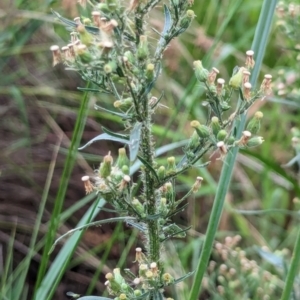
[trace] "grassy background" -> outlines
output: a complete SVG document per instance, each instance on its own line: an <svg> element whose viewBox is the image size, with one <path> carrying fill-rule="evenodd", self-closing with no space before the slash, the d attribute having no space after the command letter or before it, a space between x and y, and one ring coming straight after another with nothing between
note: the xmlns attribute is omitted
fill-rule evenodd
<svg viewBox="0 0 300 300"><path fill-rule="evenodd" d="M41 250L60 183L60 179L79 109L84 96L76 87L86 85L75 73L64 70L63 66L52 67L52 60L49 48L52 44L64 45L67 41L67 34L63 26L56 24L49 10L53 8L66 17L73 18L79 14L75 1L65 0L60 2L19 0L11 2L7 0L0 4L0 16L3 29L0 36L0 68L1 72L0 93L1 152L0 156L1 174L0 197L0 253L1 291L3 299L31 299L34 292L39 267L44 259ZM260 109L264 114L262 133L266 142L258 149L243 152L239 155L217 238L222 242L227 235L241 234L242 238L241 246L256 259L260 259L253 246L267 246L272 252L285 248L292 249L297 233L297 215L288 214L282 210L297 211L299 204L292 199L300 197L295 168L283 169L281 165L288 162L294 155L290 140L290 129L295 126L300 127L299 112L299 99L295 98L293 106L268 100L256 103L249 115ZM188 32L179 40L174 41L165 54L165 68L154 93L158 95L161 90L165 91L164 105L170 107L158 109L154 131L157 138L157 146L185 139L190 136L189 121L193 119L204 121L206 112L201 104L203 96L199 86L193 79L192 60L203 59L207 67L216 66L227 81L230 77L234 66L243 64L245 52L251 45L261 5L260 0L244 1L197 0L194 9L197 17ZM65 292L90 293L101 295L104 290L104 274L116 266L131 267L133 259L132 250L141 242L136 238L137 234L128 227L108 225L87 230L71 258L62 279L52 285L56 299L66 299ZM171 253L170 267L178 276L195 268L220 172L222 162L215 160L213 155L211 165L206 169L193 169L179 178L177 187L180 194L188 190L197 175L204 176L205 182L198 194L189 200L190 204L176 222L184 226L192 225L193 229L185 241L175 240L165 246ZM91 172L99 165L102 156L110 150L115 154L117 150L116 144L99 142L77 154L75 166L67 183L62 211L57 215L61 220L57 236L75 227L96 198L92 196L85 197L80 177ZM274 25L261 74L270 73L276 78L278 69L295 66L295 54L283 49L283 45L290 45L289 41ZM94 102L106 107L112 107L112 100L104 96L90 95L88 116L81 143L83 144L101 132L101 124L115 130L122 129L120 121L110 115L92 110ZM51 255L49 265L54 261L56 268L62 267L54 260L60 251L61 245ZM106 218L114 214L102 211L98 214L97 219ZM164 18L155 18L153 25L160 28ZM266 210L264 214L248 213L254 210ZM261 267L269 269L270 265L262 260ZM180 291L184 296L188 292L182 284ZM181 151L171 153L179 156Z"/></svg>

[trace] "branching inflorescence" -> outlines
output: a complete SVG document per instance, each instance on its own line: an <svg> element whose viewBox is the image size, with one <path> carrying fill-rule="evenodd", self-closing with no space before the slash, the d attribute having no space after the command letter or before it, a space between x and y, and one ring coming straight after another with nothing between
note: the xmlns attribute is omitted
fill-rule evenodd
<svg viewBox="0 0 300 300"><path fill-rule="evenodd" d="M119 156L114 164L112 155L108 153L93 177L83 176L82 179L87 193L95 191L116 209L121 216L130 216L129 224L140 230L146 239L145 249L136 248L136 261L139 265L139 275L129 274L129 280L125 280L118 269L106 275L106 285L110 294L118 299L163 299L163 287L179 282L191 274L175 279L168 273L163 272L163 264L161 260L162 243L173 237L184 237L187 230L171 222L171 218L185 207L184 201L192 194L197 192L201 185L203 178L197 177L194 184L185 196L178 200L176 196L175 183L176 177L197 163L209 151L217 150L222 158L230 153L233 147L252 147L260 145L264 140L258 134L263 113L257 112L249 123L241 138L235 136L234 120L247 112L248 108L257 100L262 99L271 92L271 75L266 75L259 89L254 91L249 81L250 72L254 65L253 51L247 51L245 65L235 70L227 86L224 79L218 78L219 72L215 67L210 72L204 68L201 61L195 61L193 66L197 80L206 89L206 104L208 111L208 118L202 123L194 119L190 124L194 131L185 146L182 158L176 165L175 157L169 157L165 166L156 163L154 143L152 132L152 117L164 94L157 97L152 94L155 83L160 75L164 51L171 41L187 30L196 14L189 8L193 5L193 0L170 0L169 5L163 5L164 19L164 29L160 32L146 24L144 17L150 15L152 10L158 10L159 0L144 1L132 0L128 3L124 0L107 0L93 5L92 19L79 17L71 21L54 12L60 21L73 30L71 34L71 42L65 47L52 46L53 64L62 63L69 69L77 71L85 80L91 82L94 86L90 91L109 94L114 100L115 111L109 111L124 120L124 133L115 133L104 128L105 132L90 142L107 139L120 142L129 147L129 158L124 147L119 150ZM137 159L142 163L140 177L143 186L138 191L130 173L131 163ZM155 34L158 40L152 39L150 48L149 36ZM234 103L236 104L233 113L231 109ZM106 109L96 105L96 109Z"/></svg>

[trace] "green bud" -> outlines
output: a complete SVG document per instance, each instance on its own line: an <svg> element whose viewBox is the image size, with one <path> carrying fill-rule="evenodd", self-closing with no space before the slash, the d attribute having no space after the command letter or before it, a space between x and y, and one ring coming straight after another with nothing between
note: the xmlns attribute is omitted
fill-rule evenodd
<svg viewBox="0 0 300 300"><path fill-rule="evenodd" d="M112 61L108 62L108 63L104 65L103 69L106 74L110 74L116 71L117 65L115 61Z"/></svg>
<svg viewBox="0 0 300 300"><path fill-rule="evenodd" d="M260 145L264 142L263 137L257 136L255 137L250 138L246 145L246 146L250 148L255 147Z"/></svg>
<svg viewBox="0 0 300 300"><path fill-rule="evenodd" d="M119 295L119 300L124 300L128 299L126 295L126 294L123 293Z"/></svg>
<svg viewBox="0 0 300 300"><path fill-rule="evenodd" d="M146 271L147 273L148 268L147 264L140 264L139 269L139 276L144 277L145 277Z"/></svg>
<svg viewBox="0 0 300 300"><path fill-rule="evenodd" d="M106 178L111 175L113 159L109 151L108 155L105 156L102 163L101 164L99 169L99 173L100 177L105 178Z"/></svg>
<svg viewBox="0 0 300 300"><path fill-rule="evenodd" d="M154 64L150 63L146 66L146 76L149 82L150 81L154 78L154 68L155 68Z"/></svg>
<svg viewBox="0 0 300 300"><path fill-rule="evenodd" d="M120 268L115 268L113 271L114 277L117 283L121 285L121 284L125 283L125 281L120 272Z"/></svg>
<svg viewBox="0 0 300 300"><path fill-rule="evenodd" d="M148 58L149 54L148 44L147 40L147 36L143 35L140 36L140 42L137 51L137 56L139 60L144 60Z"/></svg>
<svg viewBox="0 0 300 300"><path fill-rule="evenodd" d="M247 69L243 67L240 67L237 72L233 75L229 81L229 87L230 85L233 89L237 89L241 87L243 76L243 71L244 71Z"/></svg>
<svg viewBox="0 0 300 300"><path fill-rule="evenodd" d="M137 298L138 297L142 295L142 291L140 290L134 290L134 294Z"/></svg>
<svg viewBox="0 0 300 300"><path fill-rule="evenodd" d="M123 174L128 175L130 174L130 169L127 165L123 165L122 168L122 170Z"/></svg>
<svg viewBox="0 0 300 300"><path fill-rule="evenodd" d="M92 57L86 46L87 45L80 44L82 45L78 45L76 49L76 53L77 55L80 59L82 63L90 63L92 61Z"/></svg>
<svg viewBox="0 0 300 300"><path fill-rule="evenodd" d="M167 200L166 198L161 198L160 200L160 204L159 211L162 215L166 215L168 211Z"/></svg>
<svg viewBox="0 0 300 300"><path fill-rule="evenodd" d="M224 141L226 139L227 135L227 134L226 130L220 130L217 135L217 140L220 141Z"/></svg>
<svg viewBox="0 0 300 300"><path fill-rule="evenodd" d="M167 200L167 202L168 202L172 203L173 201L173 186L171 182L167 182L167 184L166 182L164 186L165 190L165 196Z"/></svg>
<svg viewBox="0 0 300 300"><path fill-rule="evenodd" d="M196 147L200 144L199 137L196 131L194 131L189 141L188 148L188 149L192 150L196 149Z"/></svg>
<svg viewBox="0 0 300 300"><path fill-rule="evenodd" d="M92 35L88 32L86 30L84 25L82 24L78 24L76 28L79 33L81 42L82 44L90 46L93 42L93 38L94 39Z"/></svg>
<svg viewBox="0 0 300 300"><path fill-rule="evenodd" d="M136 211L137 211L139 215L143 217L144 215L145 217L145 212L144 207L140 202L138 199L134 198L131 203L132 203L132 205Z"/></svg>
<svg viewBox="0 0 300 300"><path fill-rule="evenodd" d="M166 171L164 166L160 166L157 171L158 178L161 180L163 180L165 176Z"/></svg>
<svg viewBox="0 0 300 300"><path fill-rule="evenodd" d="M172 156L172 157L167 158L168 165L167 166L167 172L175 171L176 170L175 157Z"/></svg>
<svg viewBox="0 0 300 300"><path fill-rule="evenodd" d="M106 274L105 278L108 280L110 289L116 294L118 294L120 292L121 288L120 284L117 282L116 281L112 273L107 273L109 274Z"/></svg>
<svg viewBox="0 0 300 300"><path fill-rule="evenodd" d="M221 128L218 117L214 116L215 117L212 117L211 121L211 125L212 131L215 136L217 136L218 132L222 129Z"/></svg>
<svg viewBox="0 0 300 300"><path fill-rule="evenodd" d="M193 66L194 66L194 70L196 78L199 82L206 82L206 81L208 77L209 71L203 67L202 63L199 59L198 61L194 61Z"/></svg>
<svg viewBox="0 0 300 300"><path fill-rule="evenodd" d="M127 98L120 100L115 101L113 105L115 106L113 107L120 109L124 111L126 111L130 108L131 108L133 104L133 100L130 96L129 98Z"/></svg>
<svg viewBox="0 0 300 300"><path fill-rule="evenodd" d="M93 23L92 22L91 19L87 18L84 18L83 20L83 24L89 26Z"/></svg>
<svg viewBox="0 0 300 300"><path fill-rule="evenodd" d="M261 124L260 120L262 119L263 115L263 113L259 111L257 112L256 112L254 116L250 121L247 126L246 130L250 131L253 134L251 135L255 135L259 132Z"/></svg>
<svg viewBox="0 0 300 300"><path fill-rule="evenodd" d="M179 25L180 31L181 32L185 31L191 24L192 21L195 17L196 16L193 10L187 10L185 15L181 20Z"/></svg>
<svg viewBox="0 0 300 300"><path fill-rule="evenodd" d="M164 273L162 276L162 279L165 285L168 285L174 282L174 278L168 273Z"/></svg>
<svg viewBox="0 0 300 300"><path fill-rule="evenodd" d="M193 127L196 131L200 138L205 138L209 137L210 133L209 128L207 127L208 126L202 125L197 121L195 120L190 123L191 127Z"/></svg>
<svg viewBox="0 0 300 300"><path fill-rule="evenodd" d="M230 136L227 141L227 145L233 145L235 143L235 139L234 136Z"/></svg>
<svg viewBox="0 0 300 300"><path fill-rule="evenodd" d="M118 154L118 158L116 162L116 166L120 169L122 169L123 166L129 166L130 164L130 162L128 158L126 153L126 149L125 148L121 148L118 150L119 156Z"/></svg>

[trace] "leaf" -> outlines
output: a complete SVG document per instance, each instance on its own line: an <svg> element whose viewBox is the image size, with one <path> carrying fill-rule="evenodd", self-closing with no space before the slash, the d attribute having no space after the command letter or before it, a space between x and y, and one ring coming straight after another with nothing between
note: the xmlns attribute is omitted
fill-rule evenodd
<svg viewBox="0 0 300 300"><path fill-rule="evenodd" d="M274 253L269 252L265 251L264 250L260 248L256 248L256 250L262 258L271 264L276 267L283 268L284 266L284 261L282 257L274 254Z"/></svg>
<svg viewBox="0 0 300 300"><path fill-rule="evenodd" d="M298 163L299 165L300 161L300 153L298 154L287 163L281 166L284 168L291 167L293 164Z"/></svg>
<svg viewBox="0 0 300 300"><path fill-rule="evenodd" d="M120 117L124 119L129 118L129 116L125 114L120 113L106 109L97 105L94 105L94 108L97 110L102 110L108 112L112 114Z"/></svg>
<svg viewBox="0 0 300 300"><path fill-rule="evenodd" d="M76 28L77 26L77 24L73 21L70 20L63 17L58 13L53 10L51 10L54 15L63 23L68 26L73 27L71 28ZM85 26L85 29L90 33L95 34L93 35L99 34L100 31L99 30L97 27L89 26Z"/></svg>
<svg viewBox="0 0 300 300"><path fill-rule="evenodd" d="M183 276L175 280L173 284L176 284L180 282L193 275L194 273L194 271L190 272Z"/></svg>
<svg viewBox="0 0 300 300"><path fill-rule="evenodd" d="M185 231L186 230L182 230L179 226L174 223L164 227L163 230L164 234L168 237L170 236L180 238L184 238L186 236Z"/></svg>
<svg viewBox="0 0 300 300"><path fill-rule="evenodd" d="M101 140L109 140L114 141L125 144L130 144L130 142L126 139L115 137L110 135L106 133L103 133L99 135L91 140L83 146L77 149L80 150L81 150L85 148L95 142Z"/></svg>
<svg viewBox="0 0 300 300"><path fill-rule="evenodd" d="M164 7L164 12L165 20L164 27L162 33L162 35L164 35L171 29L173 22L172 23L171 13L169 9L165 4Z"/></svg>
<svg viewBox="0 0 300 300"><path fill-rule="evenodd" d="M138 156L138 158L149 171L153 174L157 181L158 183L159 181L159 180L158 176L156 172L153 168L145 159L138 155L137 158Z"/></svg>
<svg viewBox="0 0 300 300"><path fill-rule="evenodd" d="M141 133L142 123L138 122L134 125L134 127L130 133L130 141L129 143L127 142L129 144L130 154L130 161L133 162L136 158L137 157L139 148L140 142Z"/></svg>
<svg viewBox="0 0 300 300"><path fill-rule="evenodd" d="M101 127L104 132L111 136L122 139L129 140L129 137L127 135L116 133L113 132L103 126Z"/></svg>

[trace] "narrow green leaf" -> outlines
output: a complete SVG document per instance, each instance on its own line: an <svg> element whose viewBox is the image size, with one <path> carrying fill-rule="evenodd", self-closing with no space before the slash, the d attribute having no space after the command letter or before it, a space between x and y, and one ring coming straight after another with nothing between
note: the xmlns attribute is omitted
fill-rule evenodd
<svg viewBox="0 0 300 300"><path fill-rule="evenodd" d="M124 144L130 144L130 140L129 142L127 139L115 137L110 135L106 133L102 133L104 134L101 134L91 140L83 146L79 148L78 149L78 150L82 150L93 143L97 141L104 140L109 140L118 142Z"/></svg>
<svg viewBox="0 0 300 300"><path fill-rule="evenodd" d="M137 158L138 156L138 158L148 170L152 173L155 178L156 178L157 182L159 182L159 180L158 176L156 172L153 168L145 159L138 155Z"/></svg>
<svg viewBox="0 0 300 300"><path fill-rule="evenodd" d="M101 127L104 132L111 136L122 139L129 140L129 137L126 135L113 132L103 126Z"/></svg>

